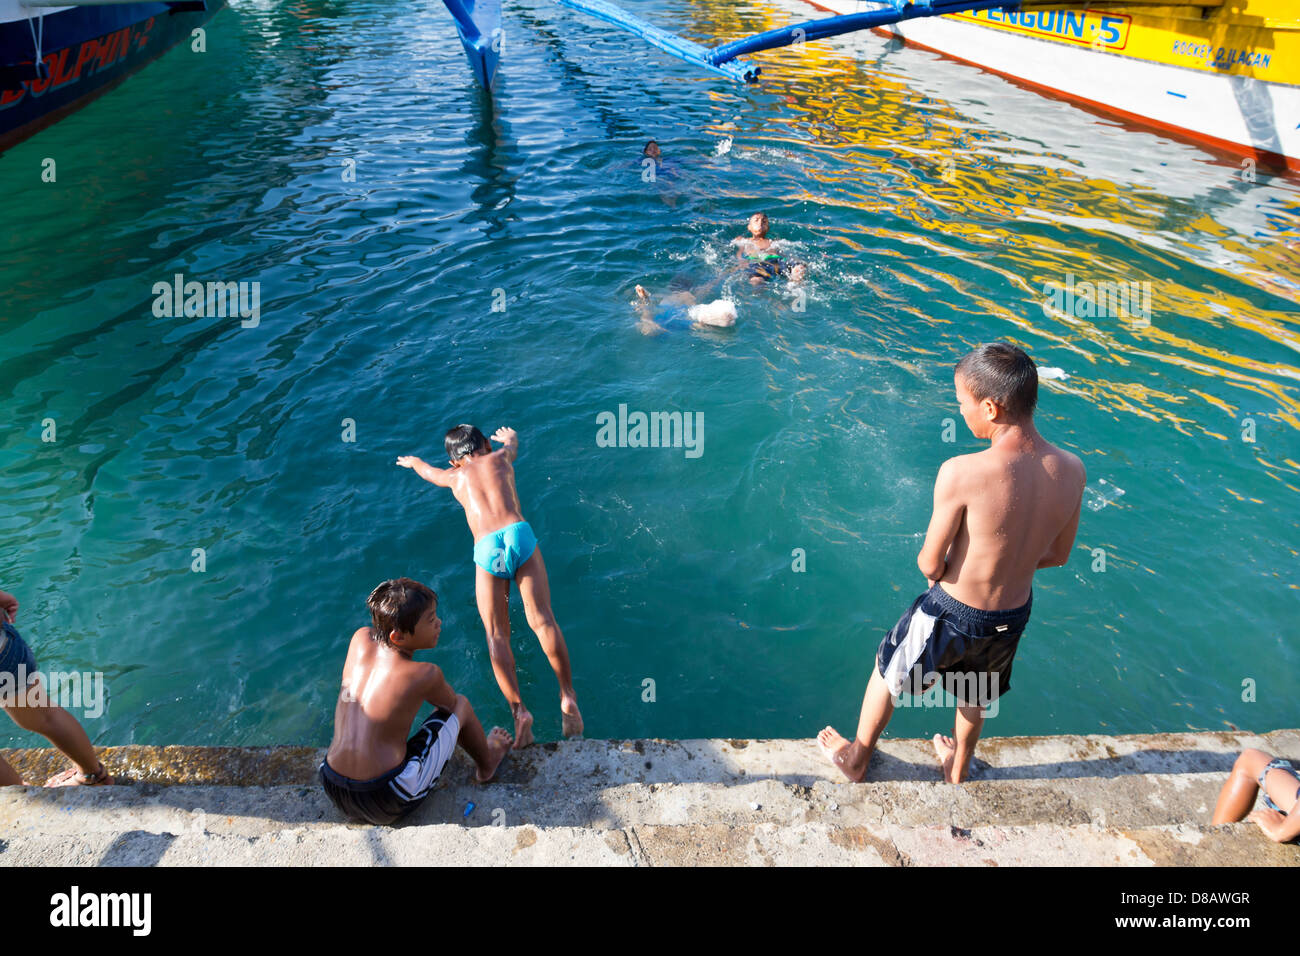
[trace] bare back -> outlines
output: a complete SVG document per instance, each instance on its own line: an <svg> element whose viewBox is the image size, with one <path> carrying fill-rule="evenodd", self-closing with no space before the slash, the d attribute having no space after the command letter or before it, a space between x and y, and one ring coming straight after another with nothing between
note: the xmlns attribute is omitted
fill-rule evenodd
<svg viewBox="0 0 1300 956"><path fill-rule="evenodd" d="M948 552L946 570L940 580L944 590L961 602L976 608L995 610L1018 608L1028 601L1036 568L1065 563L1073 546L1086 474L1080 459L1036 436L1032 442L996 444L985 451L953 459L944 466L951 469L950 480L954 503L961 508L959 523Z"/></svg>
<svg viewBox="0 0 1300 956"><path fill-rule="evenodd" d="M395 768L405 760L407 736L430 688L439 682L440 671L434 664L417 662L377 643L370 636L371 628L361 628L353 635L344 667L341 692L336 706L334 738L327 755L328 762L337 773L355 780L371 780Z"/></svg>
<svg viewBox="0 0 1300 956"><path fill-rule="evenodd" d="M463 506L470 529L475 539L509 525L523 520L515 482L514 471L505 447L491 452L465 458L453 471L450 486L455 497Z"/></svg>

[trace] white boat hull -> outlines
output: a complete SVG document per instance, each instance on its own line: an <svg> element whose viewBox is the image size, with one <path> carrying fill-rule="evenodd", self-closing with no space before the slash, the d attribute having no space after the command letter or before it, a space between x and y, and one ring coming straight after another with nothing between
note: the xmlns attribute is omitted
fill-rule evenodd
<svg viewBox="0 0 1300 956"><path fill-rule="evenodd" d="M1119 117L1179 133L1226 152L1300 170L1300 86L1265 81L1241 73L1213 72L1159 62L989 27L964 19L943 16L911 20L880 29L909 43L962 60ZM811 5L836 14L855 13L883 6L866 0L820 0Z"/></svg>

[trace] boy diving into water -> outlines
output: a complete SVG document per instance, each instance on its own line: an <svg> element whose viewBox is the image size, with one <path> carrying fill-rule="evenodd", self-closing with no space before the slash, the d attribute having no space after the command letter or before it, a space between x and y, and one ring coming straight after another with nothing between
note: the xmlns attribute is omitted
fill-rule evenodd
<svg viewBox="0 0 1300 956"><path fill-rule="evenodd" d="M881 643L863 702L855 740L847 741L829 725L818 734L817 742L834 765L852 781L863 781L875 746L904 687L930 686L938 679L959 701L953 738L936 735L933 742L945 781L958 784L966 778L984 718L984 707L1010 688L1011 663L1030 614L1034 571L1066 564L1076 536L1086 473L1079 458L1044 441L1031 419L1037 400L1037 368L1019 347L993 342L965 356L955 368L955 389L963 418L975 437L992 441L987 450L946 460L936 477L932 518L917 563L931 586L911 606Z"/></svg>
<svg viewBox="0 0 1300 956"><path fill-rule="evenodd" d="M468 700L452 691L438 666L413 660L414 651L436 647L441 631L436 595L426 586L406 577L382 582L367 599L373 626L359 628L352 636L343 671L342 688L336 707L334 738L319 771L326 794L344 815L379 825L392 824L423 803L459 743L476 763L476 781L489 783L511 746L511 735L499 726L486 736ZM425 701L437 708L408 741L411 724Z"/></svg>
<svg viewBox="0 0 1300 956"><path fill-rule="evenodd" d="M536 635L558 679L561 697L562 732L566 736L580 736L584 728L574 691L567 645L552 613L547 571L535 535L521 513L512 464L519 451L516 431L502 427L491 437L503 446L494 451L482 432L472 425L459 425L446 432L445 447L452 468L439 470L415 456L398 457L397 465L412 469L429 483L449 488L463 507L473 537L477 603L486 633L494 674L515 718L515 749L531 744L533 717L522 702L510 643L509 588L512 579L518 583L529 626Z"/></svg>

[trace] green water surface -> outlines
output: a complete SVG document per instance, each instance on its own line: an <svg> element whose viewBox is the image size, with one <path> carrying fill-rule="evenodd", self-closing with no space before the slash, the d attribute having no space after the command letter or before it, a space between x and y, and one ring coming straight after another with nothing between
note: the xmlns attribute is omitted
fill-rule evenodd
<svg viewBox="0 0 1300 956"><path fill-rule="evenodd" d="M345 646L377 581L408 574L438 590L445 630L434 659L489 723L506 721L474 603L470 534L452 497L392 465L400 453L439 461L443 431L461 420L520 432L519 493L543 547L590 737L809 737L829 721L850 732L879 640L925 584L915 565L939 463L981 447L963 427L950 384L954 361L979 342L1007 338L1071 377L1043 385L1038 420L1043 434L1084 458L1091 485L1071 564L1038 574L1033 618L1017 657L1014 688L985 732L993 735L1294 727L1300 542L1300 192L1294 179L1243 176L1238 162L1041 97L976 69L867 35L761 55L765 83L749 90L695 70L544 0L506 3L507 44L493 111L471 81L449 17L439 3L236 2L209 24L206 55L181 47L81 112L0 156L7 225L0 239L0 585L23 601L19 623L45 669L103 671L112 704L87 726L98 744L327 743ZM631 302L636 282L662 293L675 277L705 281L727 263L746 217L761 209L813 273L806 295L725 280L740 316L733 332L640 334ZM619 408L703 415L704 452L598 446L596 417ZM154 315L154 283L187 278L260 283L260 320ZM697 38L734 36L796 18L758 3L652 0L636 12ZM1150 282L1150 323L1044 310L1048 282ZM516 604L514 622L520 680L543 740L560 733L555 681ZM899 709L889 734L926 735L950 727L950 710ZM662 142L667 166L646 183L638 157L647 138ZM0 747L41 744L5 723ZM57 160L57 182L41 182L43 159Z"/></svg>

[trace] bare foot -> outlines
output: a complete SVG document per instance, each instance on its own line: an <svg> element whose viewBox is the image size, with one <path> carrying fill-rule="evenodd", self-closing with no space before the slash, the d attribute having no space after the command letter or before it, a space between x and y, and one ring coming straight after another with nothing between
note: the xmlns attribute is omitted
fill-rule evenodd
<svg viewBox="0 0 1300 956"><path fill-rule="evenodd" d="M581 737L584 730L584 723L575 698L567 701L562 699L561 703L562 723L562 732L564 737Z"/></svg>
<svg viewBox="0 0 1300 956"><path fill-rule="evenodd" d="M638 284L635 286L635 290L637 297L643 300L648 300L650 297L648 291L642 286Z"/></svg>
<svg viewBox="0 0 1300 956"><path fill-rule="evenodd" d="M941 765L941 771L944 781L950 783L956 783L960 781L953 779L952 771L955 754L955 742L952 738L937 734L933 738L934 749Z"/></svg>
<svg viewBox="0 0 1300 956"><path fill-rule="evenodd" d="M834 728L827 726L818 734L817 743L832 764L836 767L852 782L860 782L865 778L866 772L865 761L861 769L854 768L848 760L847 752L851 742L842 737Z"/></svg>
<svg viewBox="0 0 1300 956"><path fill-rule="evenodd" d="M482 768L476 769L475 778L478 783L485 784L493 779L500 764L511 749L512 737L506 730L495 726L487 738L488 752L488 772L485 776Z"/></svg>
<svg viewBox="0 0 1300 956"><path fill-rule="evenodd" d="M85 774L74 766L48 779L44 785L46 787L88 786L111 785L115 783L114 779L110 776L101 762L97 770L91 774Z"/></svg>
<svg viewBox="0 0 1300 956"><path fill-rule="evenodd" d="M533 723L533 716L521 703L515 707L511 707L514 712L515 728L514 749L521 749L533 743L534 739L531 728Z"/></svg>

